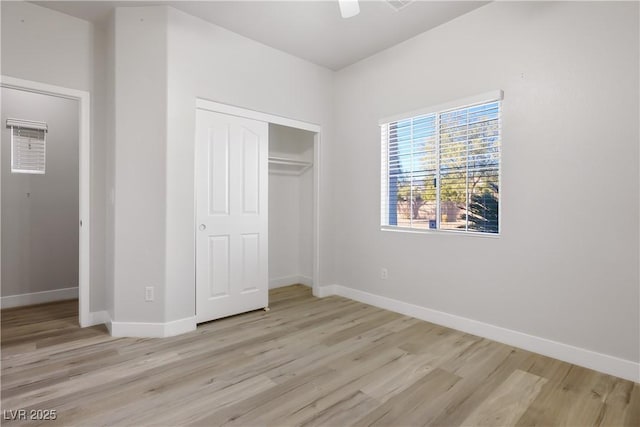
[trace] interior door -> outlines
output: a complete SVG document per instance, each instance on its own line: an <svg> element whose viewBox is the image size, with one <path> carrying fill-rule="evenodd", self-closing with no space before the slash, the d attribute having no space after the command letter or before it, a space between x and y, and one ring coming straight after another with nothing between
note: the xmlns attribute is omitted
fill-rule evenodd
<svg viewBox="0 0 640 427"><path fill-rule="evenodd" d="M199 323L269 306L268 305L268 124L264 122L197 109L196 123L196 316Z"/></svg>

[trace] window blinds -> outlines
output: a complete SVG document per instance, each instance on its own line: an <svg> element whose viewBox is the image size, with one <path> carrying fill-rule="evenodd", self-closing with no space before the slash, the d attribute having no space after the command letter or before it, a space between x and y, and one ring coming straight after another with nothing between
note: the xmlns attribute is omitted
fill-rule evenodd
<svg viewBox="0 0 640 427"><path fill-rule="evenodd" d="M435 207L436 194L434 184L437 170L435 114L431 114L390 123L382 126L383 150L383 182L383 188L386 195L386 207L383 203L383 214L382 223L388 225L398 225L412 227L425 222L425 218L420 218L414 214L424 204L431 204Z"/></svg>
<svg viewBox="0 0 640 427"><path fill-rule="evenodd" d="M500 107L497 101L441 113L439 130L440 150L440 206L446 216L443 221L442 214L440 223L441 229L462 230L469 230L471 225L471 231L498 232L498 223L497 212L493 213L487 212L486 202L479 201L485 193L498 195L500 156L500 122L499 117ZM488 221L481 229L469 223L474 207L484 212L478 212ZM457 212L458 218L453 217Z"/></svg>
<svg viewBox="0 0 640 427"><path fill-rule="evenodd" d="M435 229L492 233L498 233L500 158L501 103L499 99L494 101L478 103L394 121L381 125L382 147L382 170L381 225L417 229Z"/></svg>
<svg viewBox="0 0 640 427"><path fill-rule="evenodd" d="M12 173L44 174L46 167L46 143L47 123L13 119L7 119L7 127L11 127L11 169Z"/></svg>

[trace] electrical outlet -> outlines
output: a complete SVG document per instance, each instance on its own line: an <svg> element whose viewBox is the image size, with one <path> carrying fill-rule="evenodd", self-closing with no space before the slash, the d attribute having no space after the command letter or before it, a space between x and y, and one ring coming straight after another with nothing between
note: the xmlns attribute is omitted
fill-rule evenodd
<svg viewBox="0 0 640 427"><path fill-rule="evenodd" d="M150 302L154 301L154 287L150 286L146 287L145 288L145 300L146 302Z"/></svg>
<svg viewBox="0 0 640 427"><path fill-rule="evenodd" d="M380 276L382 280L386 280L388 277L388 272L387 268L382 268L381 271Z"/></svg>

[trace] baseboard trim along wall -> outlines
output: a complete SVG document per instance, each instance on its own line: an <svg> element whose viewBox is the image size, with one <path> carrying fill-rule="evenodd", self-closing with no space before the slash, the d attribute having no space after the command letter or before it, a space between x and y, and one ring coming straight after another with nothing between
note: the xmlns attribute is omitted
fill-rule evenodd
<svg viewBox="0 0 640 427"><path fill-rule="evenodd" d="M186 318L164 323L132 322L126 322L108 321L107 327L113 337L128 337L151 338L160 338L173 336L189 332L196 330L196 316Z"/></svg>
<svg viewBox="0 0 640 427"><path fill-rule="evenodd" d="M269 289L272 289L297 284L301 284L309 287L313 287L313 279L310 277L302 275L290 275L292 276L287 276L275 278L269 280Z"/></svg>
<svg viewBox="0 0 640 427"><path fill-rule="evenodd" d="M110 321L110 317L107 311L98 311L94 312L90 312L89 315L89 320L87 325L86 326L88 327L101 324L108 324Z"/></svg>
<svg viewBox="0 0 640 427"><path fill-rule="evenodd" d="M362 291L339 285L329 285L317 288L315 293L317 297L336 295L388 310L475 335L577 365L636 382L640 382L640 363L627 360L539 337L462 317Z"/></svg>
<svg viewBox="0 0 640 427"><path fill-rule="evenodd" d="M78 287L71 287L67 288L39 292L20 294L18 295L4 296L0 298L0 306L2 309L16 307L38 304L78 298Z"/></svg>

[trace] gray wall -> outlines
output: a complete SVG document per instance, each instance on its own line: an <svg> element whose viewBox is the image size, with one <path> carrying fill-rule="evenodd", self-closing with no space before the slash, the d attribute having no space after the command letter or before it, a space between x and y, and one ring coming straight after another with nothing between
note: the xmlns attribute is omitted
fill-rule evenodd
<svg viewBox="0 0 640 427"><path fill-rule="evenodd" d="M637 362L640 358L639 255L639 80L638 3L582 2L494 2L336 73L335 96L336 138L342 149L341 158L336 159L335 179L343 184L336 188L336 254L341 285ZM461 235L397 233L380 231L380 137L377 121L385 117L493 90L503 89L502 235L498 238L479 238ZM388 268L388 280L380 280L380 267Z"/></svg>
<svg viewBox="0 0 640 427"><path fill-rule="evenodd" d="M1 296L6 296L54 290L78 286L78 113L78 102L71 100L10 89L2 88L1 136L2 214L2 279ZM8 117L46 122L49 126L46 147L46 173L42 175L11 173L11 130L4 125Z"/></svg>

